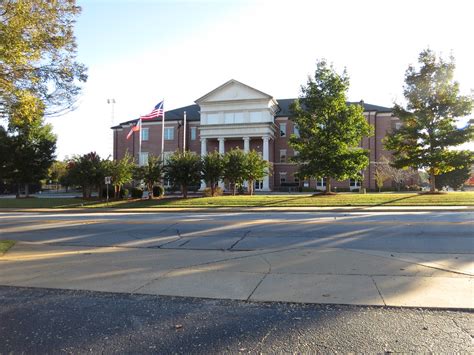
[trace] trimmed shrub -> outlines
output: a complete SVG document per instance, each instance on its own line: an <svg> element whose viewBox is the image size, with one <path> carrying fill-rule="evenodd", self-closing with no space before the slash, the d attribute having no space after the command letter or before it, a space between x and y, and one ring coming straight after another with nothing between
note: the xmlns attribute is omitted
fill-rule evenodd
<svg viewBox="0 0 474 355"><path fill-rule="evenodd" d="M154 185L153 188L153 197L162 197L164 194L164 190L163 186L159 185Z"/></svg>
<svg viewBox="0 0 474 355"><path fill-rule="evenodd" d="M203 192L203 196L206 197L213 197L212 195L211 188L205 188L205 190ZM213 196L222 196L223 194L223 189L217 186L215 189L215 195Z"/></svg>
<svg viewBox="0 0 474 355"><path fill-rule="evenodd" d="M131 189L131 197L134 198L142 198L143 196L143 189L135 187Z"/></svg>

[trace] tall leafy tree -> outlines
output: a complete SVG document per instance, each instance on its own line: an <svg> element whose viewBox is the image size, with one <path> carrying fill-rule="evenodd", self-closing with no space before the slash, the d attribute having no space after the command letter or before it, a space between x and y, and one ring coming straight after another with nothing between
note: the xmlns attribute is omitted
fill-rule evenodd
<svg viewBox="0 0 474 355"><path fill-rule="evenodd" d="M94 152L91 152L81 156L75 156L68 162L67 171L68 179L73 185L82 186L83 198L91 198L92 192L95 189L99 190L104 180L104 172L102 160L98 154ZM100 197L100 190L99 195Z"/></svg>
<svg viewBox="0 0 474 355"><path fill-rule="evenodd" d="M43 105L36 99L35 109L29 112L29 122L20 119L9 123L8 130L3 132L2 136L5 141L2 148L6 153L3 158L2 169L7 179L17 185L17 197L20 196L21 187L24 186L26 195L28 196L30 184L37 183L48 176L48 170L53 162L56 146L57 137L53 134L51 125L43 123ZM26 117L27 113L20 109L15 112L20 117Z"/></svg>
<svg viewBox="0 0 474 355"><path fill-rule="evenodd" d="M80 11L75 0L57 0L53 1L35 0L5 0L0 2L0 101L4 115L10 119L14 119L15 110L27 111L35 108L38 99L44 106L46 114L58 113L71 108L80 91L80 83L87 81L86 68L76 61L76 43L73 32L75 20ZM30 115L21 115L16 118L30 119Z"/></svg>
<svg viewBox="0 0 474 355"><path fill-rule="evenodd" d="M359 105L347 105L346 100L346 93L349 87L349 78L346 71L339 75L324 59L317 63L314 78L309 77L306 85L301 87L301 95L291 106L295 123L299 129L300 137L293 135L290 139L290 145L299 153L292 159L299 164L299 175L318 179L326 177L326 193L331 191L330 179L343 180L350 178L359 179L361 171L369 165L368 151L360 147L361 139L372 134L371 128L363 114L363 108Z"/></svg>
<svg viewBox="0 0 474 355"><path fill-rule="evenodd" d="M137 167L134 172L134 178L139 180L143 180L147 187L149 200L153 198L153 186L161 181L163 177L164 172L164 168L160 158L153 155L150 155L146 164L142 166Z"/></svg>
<svg viewBox="0 0 474 355"><path fill-rule="evenodd" d="M224 177L229 183L232 190L233 195L236 196L237 186L242 185L245 178L245 166L246 158L244 152L238 148L229 151L225 153L224 158Z"/></svg>
<svg viewBox="0 0 474 355"><path fill-rule="evenodd" d="M215 151L208 154L203 157L202 162L201 176L204 181L210 186L212 196L215 196L216 188L218 184L219 180L223 179L224 167L224 161L222 155Z"/></svg>
<svg viewBox="0 0 474 355"><path fill-rule="evenodd" d="M474 138L474 127L467 126L463 128L456 127L456 119L472 112L473 100L467 96L459 95L459 85L453 78L455 67L453 56L447 61L442 58L438 58L432 50L425 50L420 53L418 60L419 66L410 65L406 72L405 77L404 95L407 102L406 107L396 104L394 108L394 113L402 122L401 128L388 135L385 144L386 148L393 151L393 165L398 168L409 167L416 169L424 169L430 174L430 191L434 192L436 188L436 176L459 168L458 164L460 155L472 156L472 152L464 151L455 151L449 148L462 144Z"/></svg>
<svg viewBox="0 0 474 355"><path fill-rule="evenodd" d="M255 181L262 180L267 174L268 176L269 163L263 159L261 155L254 150L252 150L245 155L245 159L244 166L245 178L248 183L248 190L251 196L254 194L254 187Z"/></svg>
<svg viewBox="0 0 474 355"><path fill-rule="evenodd" d="M192 152L188 151L181 152L177 151L169 157L165 169L167 177L176 185L181 187L182 193L184 198L187 198L189 186L194 186L199 184L201 176L201 160L199 156Z"/></svg>
<svg viewBox="0 0 474 355"><path fill-rule="evenodd" d="M474 163L474 156L471 154L465 154L458 154L456 158L457 162L453 165L456 165L456 169L450 171L436 176L436 188L441 189L444 187L448 186L458 191L471 176L471 167Z"/></svg>

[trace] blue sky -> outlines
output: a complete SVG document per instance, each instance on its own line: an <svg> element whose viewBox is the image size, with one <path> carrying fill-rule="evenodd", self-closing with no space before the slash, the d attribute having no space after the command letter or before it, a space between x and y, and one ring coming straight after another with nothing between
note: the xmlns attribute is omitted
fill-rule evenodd
<svg viewBox="0 0 474 355"><path fill-rule="evenodd" d="M341 70L346 67L351 78L349 100L391 106L394 101L401 102L404 72L410 63L415 63L420 50L428 47L446 56L452 52L456 58L457 68L456 77L464 94L468 94L474 87L474 49L472 45L472 16L474 5L468 0L439 1L377 0L344 1L264 0L247 1L203 0L172 1L78 0L83 9L76 26L79 60L89 67L89 80L85 85L76 110L63 116L49 119L58 135L58 158L95 151L105 158L112 152L111 130L112 116L108 98L114 98L116 102L113 123L123 122L147 113L164 97L166 110L194 103L193 101L230 79L236 79L278 98L290 98L298 96L300 87L314 71L316 59L325 58Z"/></svg>

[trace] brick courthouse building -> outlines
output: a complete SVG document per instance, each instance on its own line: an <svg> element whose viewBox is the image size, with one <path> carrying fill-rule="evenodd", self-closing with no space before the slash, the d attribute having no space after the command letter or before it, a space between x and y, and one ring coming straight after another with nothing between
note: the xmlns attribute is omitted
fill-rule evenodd
<svg viewBox="0 0 474 355"><path fill-rule="evenodd" d="M183 150L183 135L186 135L186 149L202 155L215 150L224 153L237 147L245 151L254 150L261 152L263 158L269 161L272 167L270 175L262 181L256 183L256 189L262 191L277 191L286 189L290 186L303 186L321 190L325 188L325 180L300 181L295 174L298 167L288 159L296 154L289 144L289 137L299 132L293 123L289 107L294 99L276 99L265 93L234 80L230 80L195 101L196 104L167 111L165 115L164 149L165 157L177 150ZM139 158L139 137L137 132L129 139L125 138L137 120L127 121L113 127L113 159L122 159L127 152L142 164L150 154L157 156L161 154L162 121L161 117L152 121L143 121L141 154ZM363 186L369 189L376 189L374 176L375 164L383 155L389 158L390 154L383 148L382 140L389 132L400 124L398 119L393 116L389 108L364 103L364 114L370 125L374 127L374 136L363 139L362 146L370 151L370 164L364 173ZM359 188L361 182L347 180L345 181L333 181L331 185L342 190ZM186 132L184 132L183 118L185 110L187 119ZM390 188L393 182L387 181L385 185Z"/></svg>

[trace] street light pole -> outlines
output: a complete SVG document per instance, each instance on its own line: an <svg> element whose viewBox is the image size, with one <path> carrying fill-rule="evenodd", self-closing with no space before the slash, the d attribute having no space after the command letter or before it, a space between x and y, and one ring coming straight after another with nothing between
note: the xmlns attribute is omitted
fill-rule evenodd
<svg viewBox="0 0 474 355"><path fill-rule="evenodd" d="M107 99L107 104L110 104L111 106L111 127L114 126L114 108L116 101L114 98L110 98L112 99ZM110 146L112 146L112 152L114 153L114 146L113 148L114 136L114 131L112 131L112 140ZM114 158L115 158L115 154L114 154Z"/></svg>

